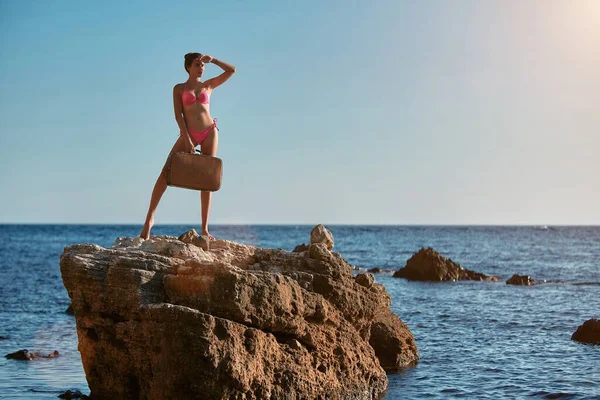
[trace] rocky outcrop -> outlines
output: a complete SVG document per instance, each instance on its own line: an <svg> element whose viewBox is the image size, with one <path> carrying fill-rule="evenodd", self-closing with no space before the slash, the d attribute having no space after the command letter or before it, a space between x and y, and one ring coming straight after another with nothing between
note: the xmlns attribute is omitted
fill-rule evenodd
<svg viewBox="0 0 600 400"><path fill-rule="evenodd" d="M528 276L515 274L505 282L507 283L505 284L520 285L529 286L537 284L538 282L534 280L531 276Z"/></svg>
<svg viewBox="0 0 600 400"><path fill-rule="evenodd" d="M594 318L586 321L580 326L578 328L571 338L573 340L588 344L600 345L600 320Z"/></svg>
<svg viewBox="0 0 600 400"><path fill-rule="evenodd" d="M459 264L455 263L450 259L442 256L432 248L421 248L418 252L413 255L407 262L405 267L395 272L393 276L418 281L448 281L467 280L490 281L497 281L497 278L488 276L477 272L465 269Z"/></svg>
<svg viewBox="0 0 600 400"><path fill-rule="evenodd" d="M91 244L68 246L61 257L61 272L75 313L80 353L93 399L123 398L170 399L179 398L236 399L289 398L302 399L375 399L387 388L386 371L397 370L414 362L419 358L413 336L398 316L391 312L389 293L368 274L352 275L350 267L340 255L329 250L327 242L312 243L304 253L259 248L222 240L211 241L210 252L168 236L154 236L145 241L138 238L118 238L110 250Z"/></svg>

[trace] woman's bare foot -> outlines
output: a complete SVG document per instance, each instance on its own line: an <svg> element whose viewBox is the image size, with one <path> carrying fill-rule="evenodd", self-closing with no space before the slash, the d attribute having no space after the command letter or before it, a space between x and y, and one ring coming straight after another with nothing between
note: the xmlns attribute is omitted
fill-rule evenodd
<svg viewBox="0 0 600 400"><path fill-rule="evenodd" d="M147 219L141 232L140 237L146 240L148 240L150 236L150 231L152 228L154 224L154 218L153 216L149 219Z"/></svg>
<svg viewBox="0 0 600 400"><path fill-rule="evenodd" d="M217 240L207 231L203 231L202 234L202 236L206 236L210 242L211 241Z"/></svg>

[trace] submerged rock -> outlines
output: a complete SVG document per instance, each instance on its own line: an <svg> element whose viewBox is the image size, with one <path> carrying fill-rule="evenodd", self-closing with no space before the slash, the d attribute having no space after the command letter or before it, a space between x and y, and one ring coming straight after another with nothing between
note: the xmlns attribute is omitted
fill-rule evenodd
<svg viewBox="0 0 600 400"><path fill-rule="evenodd" d="M33 360L37 358L53 358L59 356L59 352L55 350L55 351L47 355L42 354L38 352L30 353L27 349L23 349L13 353L8 354L4 357L8 359L25 360Z"/></svg>
<svg viewBox="0 0 600 400"><path fill-rule="evenodd" d="M447 281L468 280L491 281L497 281L497 278L484 275L484 274L465 269L461 265L456 263L449 259L442 256L432 248L421 248L418 252L413 255L407 262L405 267L395 272L393 276L404 278L409 280L426 281Z"/></svg>
<svg viewBox="0 0 600 400"><path fill-rule="evenodd" d="M195 398L228 399L297 398L376 399L387 387L386 373L415 363L418 357L413 335L396 314L391 312L389 293L368 274L352 275L351 268L339 254L331 251L325 242L314 243L303 253L259 248L223 240L212 241L210 252L168 236L153 237L145 242L119 237L111 249L89 244L66 247L61 258L61 274L75 311L80 351L92 397L97 399L120 398Z"/></svg>
<svg viewBox="0 0 600 400"><path fill-rule="evenodd" d="M385 269L378 267L374 267L369 269L368 268L367 272L375 274L376 273L395 273L396 271L397 270L389 269Z"/></svg>
<svg viewBox="0 0 600 400"><path fill-rule="evenodd" d="M506 284L529 286L544 284L556 284L577 286L594 285L600 285L600 282L578 282L574 283L557 280L535 280L530 276L514 274L513 276L506 281Z"/></svg>
<svg viewBox="0 0 600 400"><path fill-rule="evenodd" d="M70 400L68 399L89 399L89 397L78 390L68 390L57 396L59 397L58 398Z"/></svg>
<svg viewBox="0 0 600 400"><path fill-rule="evenodd" d="M588 344L600 345L600 320L594 318L586 321L580 326L578 328L571 338L573 340Z"/></svg>

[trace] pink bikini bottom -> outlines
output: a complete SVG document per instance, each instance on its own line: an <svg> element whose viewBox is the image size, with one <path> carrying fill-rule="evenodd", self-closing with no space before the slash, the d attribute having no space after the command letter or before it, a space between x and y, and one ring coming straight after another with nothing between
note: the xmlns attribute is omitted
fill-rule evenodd
<svg viewBox="0 0 600 400"><path fill-rule="evenodd" d="M213 128L218 130L217 124L217 118L213 119L213 124L206 129L205 130L196 132L197 131L188 130L189 133L191 137L196 143L196 145L200 145L206 138Z"/></svg>

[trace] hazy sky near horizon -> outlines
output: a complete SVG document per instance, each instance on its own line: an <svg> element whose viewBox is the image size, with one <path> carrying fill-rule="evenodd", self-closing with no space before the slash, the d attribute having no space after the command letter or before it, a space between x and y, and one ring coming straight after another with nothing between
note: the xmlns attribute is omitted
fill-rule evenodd
<svg viewBox="0 0 600 400"><path fill-rule="evenodd" d="M0 1L0 188L0 223L143 223L153 186L178 133L172 106L172 86L187 79L182 55L192 51L210 54L238 67L232 79L215 90L211 98L211 115L219 119L219 155L224 161L223 188L212 196L211 224L279 223L402 224L600 224L600 0L580 0L318 1L182 1L168 4L161 1L15 1ZM200 224L199 192L169 187L156 213L156 223ZM221 73L216 65L207 65L204 79Z"/></svg>

